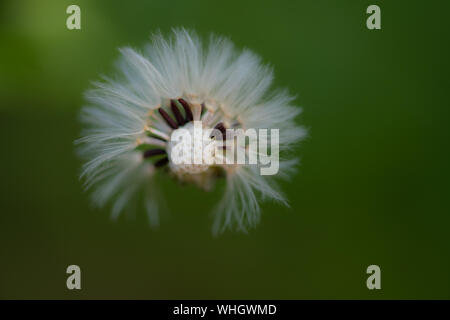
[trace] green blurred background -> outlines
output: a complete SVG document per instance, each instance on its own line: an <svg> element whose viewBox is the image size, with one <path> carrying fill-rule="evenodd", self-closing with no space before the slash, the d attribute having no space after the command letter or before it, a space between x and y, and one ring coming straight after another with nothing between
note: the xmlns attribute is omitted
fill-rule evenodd
<svg viewBox="0 0 450 320"><path fill-rule="evenodd" d="M349 298L371 299L450 298L449 109L449 34L447 17L450 7L448 1L280 1L210 1L162 0L136 1L87 0L83 1L11 0L0 2L0 140L1 144L0 221L0 298L89 298L187 299L228 298L282 299ZM263 205L262 223L247 235L229 232L218 238L212 238L210 210L220 197L220 188L208 195L192 187L181 187L169 180L163 183L170 213L157 230L149 229L144 213L114 222L109 219L109 210L93 209L77 178L81 164L75 155L73 143L80 131L77 115L83 103L82 93L98 75L111 73L120 46L142 47L151 33L159 29L166 34L174 25L194 28L204 37L213 32L229 36L238 46L251 48L275 67L276 85L288 87L304 110L300 123L310 128L310 137L296 150L303 161L299 173L289 182L281 184L291 202L290 210L268 202ZM76 264L82 268L82 291L66 290L66 266ZM70 3L81 6L82 30L66 30L66 8ZM371 3L381 6L382 30L372 31L366 28L366 9ZM381 290L369 291L366 287L366 267L372 264L382 267Z"/></svg>

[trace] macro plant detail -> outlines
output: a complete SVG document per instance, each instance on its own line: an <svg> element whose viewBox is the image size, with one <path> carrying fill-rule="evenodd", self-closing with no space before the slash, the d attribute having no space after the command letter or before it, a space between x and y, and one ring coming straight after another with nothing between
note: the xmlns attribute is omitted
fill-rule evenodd
<svg viewBox="0 0 450 320"><path fill-rule="evenodd" d="M206 192L211 191L218 179L226 179L226 187L222 199L214 209L213 232L217 234L228 228L243 231L256 226L260 219L260 200L271 199L287 205L287 201L276 183L275 178L288 178L295 170L297 159L289 156L291 147L305 136L305 130L294 122L301 109L293 104L294 98L284 90L271 90L273 75L272 69L261 63L260 58L249 50L238 51L228 39L212 35L207 45L203 44L196 33L174 28L172 36L166 39L160 34L155 35L142 53L130 48L122 48L117 67L119 74L116 78L105 77L86 93L87 105L82 109L81 118L83 125L82 137L78 140L80 156L85 160L81 175L87 189L92 189L92 199L99 207L112 202L112 217L117 217L122 211L135 208L138 203L144 204L151 225L159 225L159 199L165 193L154 181L155 173L160 172L181 182L195 184ZM276 161L276 175L262 175L260 169L272 161ZM251 129L265 134L240 139L233 135L234 130L247 133ZM247 158L258 157L259 163L235 162L233 157L240 152ZM198 128L204 130L206 134L196 134Z"/></svg>

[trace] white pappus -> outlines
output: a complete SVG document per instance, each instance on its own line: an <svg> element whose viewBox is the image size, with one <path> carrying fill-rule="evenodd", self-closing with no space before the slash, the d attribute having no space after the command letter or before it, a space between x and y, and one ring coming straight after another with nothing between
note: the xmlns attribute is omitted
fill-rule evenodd
<svg viewBox="0 0 450 320"><path fill-rule="evenodd" d="M214 209L213 233L217 234L227 229L246 231L260 221L260 209L259 200L272 199L287 205L287 201L274 180L278 177L285 178L293 174L298 159L286 157L290 148L304 137L306 131L295 123L295 118L302 110L293 104L293 97L284 90L271 90L273 73L271 68L261 63L261 59L249 50L238 51L228 39L212 35L207 44L203 44L196 33L179 27L168 39L157 33L142 53L128 47L120 49L121 55L118 64L118 78L105 77L86 93L87 104L81 111L82 130L81 138L77 140L79 153L84 160L81 176L87 189L92 189L93 202L99 207L112 202L112 214L115 218L124 210L140 202L145 206L151 225L159 225L158 199L163 191L154 182L154 173L161 171L180 181L195 184L207 191L212 189L217 179L226 179L226 186L223 198ZM260 165L240 164L203 164L181 165L174 162L170 155L173 145L171 138L182 129L191 130L195 123L200 123L202 128L217 130L224 135L222 140L227 140L227 129L279 129L279 148L280 152L279 171L275 176L262 176L258 169ZM213 158L227 157L227 147L222 147L213 153ZM184 151L195 151L188 145Z"/></svg>

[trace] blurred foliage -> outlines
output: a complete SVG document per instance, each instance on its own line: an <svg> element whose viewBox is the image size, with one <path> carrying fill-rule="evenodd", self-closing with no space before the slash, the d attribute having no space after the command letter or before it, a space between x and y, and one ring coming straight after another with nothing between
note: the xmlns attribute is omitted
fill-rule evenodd
<svg viewBox="0 0 450 320"><path fill-rule="evenodd" d="M385 298L450 298L449 169L449 120L448 93L449 55L447 14L449 1L376 1L382 12L382 30L370 31L365 28L366 7L373 2L356 0L191 1L181 0L126 1L94 0L87 1L10 0L0 2L0 132L2 151L0 222L0 298L309 298ZM247 235L227 233L217 239L210 235L211 210L219 198L223 186L209 194L164 179L160 181L170 215L164 217L160 229L150 230L143 213L111 222L108 209L92 209L77 177L81 164L75 155L73 143L80 131L77 114L83 103L83 91L102 74L111 74L120 46L142 47L152 32L159 29L167 34L174 25L193 28L205 37L211 32L229 36L238 46L252 49L275 67L276 86L287 86L304 109L300 122L310 129L310 137L296 151L303 161L298 174L282 186L291 202L291 208L284 208L272 203L263 204L262 224ZM82 268L82 291L68 291L65 286L66 266L77 263ZM378 264L382 271L382 291L368 291L365 285L366 269L369 264ZM65 28L66 9L69 4L79 4L82 12L82 30L70 31Z"/></svg>

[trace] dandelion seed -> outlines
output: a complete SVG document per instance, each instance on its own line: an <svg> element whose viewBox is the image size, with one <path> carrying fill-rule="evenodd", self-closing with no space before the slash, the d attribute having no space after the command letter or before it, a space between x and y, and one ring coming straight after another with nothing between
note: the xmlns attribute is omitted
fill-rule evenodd
<svg viewBox="0 0 450 320"><path fill-rule="evenodd" d="M81 176L85 178L86 187L93 189L93 201L101 207L110 201L113 205L112 212L115 217L128 207L134 206L137 201L142 201L147 211L150 223L156 226L159 222L158 205L158 194L163 191L153 183L155 173L160 170L179 181L193 183L206 190L211 189L217 179L226 179L226 191L214 210L213 233L219 233L227 229L246 231L260 221L260 200L272 199L288 205L274 180L277 176L286 177L292 174L297 159L280 159L280 173L275 176L262 176L258 170L259 165L228 163L229 157L233 150L226 144L235 141L227 136L230 129L279 129L279 148L283 153L304 136L305 130L295 124L294 119L302 110L292 104L293 98L285 91L269 91L273 76L271 68L262 64L259 57L248 50L238 52L228 39L212 36L206 48L194 32L189 32L184 29L175 29L170 40L156 34L143 54L129 48L121 49L121 57L118 67L120 74L119 80L106 78L85 94L89 105L83 108L81 115L83 126L82 136L78 141L81 156L86 160ZM196 136L196 125L213 132L206 136ZM244 143L235 147L248 154L255 151ZM177 143L176 137L191 136L190 140ZM139 199L138 194L145 194L145 199ZM255 152L264 158L260 151Z"/></svg>

